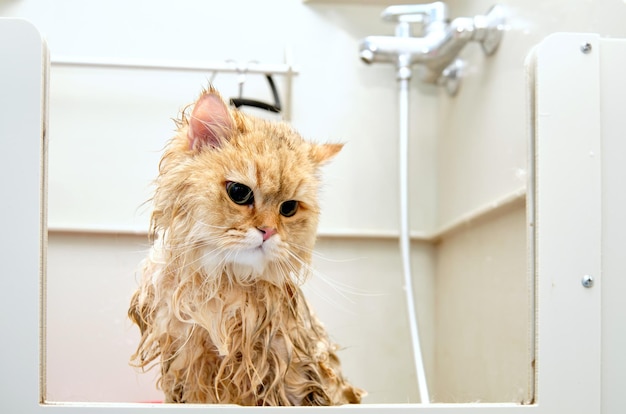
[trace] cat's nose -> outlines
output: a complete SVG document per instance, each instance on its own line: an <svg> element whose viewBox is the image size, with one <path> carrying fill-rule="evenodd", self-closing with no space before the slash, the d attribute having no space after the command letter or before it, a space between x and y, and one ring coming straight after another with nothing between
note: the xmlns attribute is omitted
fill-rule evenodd
<svg viewBox="0 0 626 414"><path fill-rule="evenodd" d="M276 233L277 233L277 229L272 227L266 226L257 227L257 229L262 233L263 237L263 241L267 241L270 237Z"/></svg>

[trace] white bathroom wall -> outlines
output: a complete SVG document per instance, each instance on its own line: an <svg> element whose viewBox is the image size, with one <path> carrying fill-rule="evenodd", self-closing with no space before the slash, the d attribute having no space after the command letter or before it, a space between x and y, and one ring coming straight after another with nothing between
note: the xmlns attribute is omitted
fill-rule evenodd
<svg viewBox="0 0 626 414"><path fill-rule="evenodd" d="M462 53L469 65L466 69L462 89L457 97L449 98L442 93L439 102L440 147L438 166L438 222L444 224L467 212L483 206L514 192L525 185L526 173L526 141L528 126L526 116L526 88L524 62L530 50L549 34L557 32L589 32L608 37L625 37L626 29L622 23L626 13L626 4L619 0L569 1L515 1L505 0L496 3L505 5L508 15L507 31L498 52L493 57L484 57L479 47L467 47ZM450 0L449 4L452 16L470 16L485 11L496 2L488 0Z"/></svg>
<svg viewBox="0 0 626 414"><path fill-rule="evenodd" d="M436 248L436 268L435 347L436 351L433 390L436 401L457 402L495 402L502 401L531 402L534 378L530 353L534 345L530 337L531 293L526 271L526 222L524 202L520 201L447 236Z"/></svg>
<svg viewBox="0 0 626 414"><path fill-rule="evenodd" d="M357 59L358 40L371 32L391 32L393 28L378 21L380 6L361 7L336 5L304 4L294 0L209 2L186 1L174 3L167 1L96 2L88 4L74 0L51 3L37 0L30 0L0 5L3 15L26 17L34 22L46 36L51 46L53 63L56 57L142 59L168 61L223 61L231 59L242 62L283 63L285 48L290 49L300 73L295 77L292 122L303 135L314 139L347 142L345 152L329 167L326 206L333 213L324 215L321 226L323 231L394 233L397 227L397 186L395 176L397 136L395 79L393 68L385 66L367 67ZM58 67L53 65L51 91L51 127L50 204L52 228L79 229L117 228L138 231L145 229L149 210L136 208L147 199L161 148L171 136L174 125L171 121L183 106L192 101L213 75L170 72L120 71ZM431 174L422 173L434 165L433 155L421 150L415 153L416 183L424 189L416 200L413 221L417 229L428 227L434 214L434 180ZM244 91L266 99L270 98L262 77L249 76ZM229 97L237 91L236 75L217 74L215 84ZM426 95L416 103L425 120L431 119L435 108L428 104ZM434 133L422 127L420 146L432 147ZM430 125L416 118L417 125Z"/></svg>

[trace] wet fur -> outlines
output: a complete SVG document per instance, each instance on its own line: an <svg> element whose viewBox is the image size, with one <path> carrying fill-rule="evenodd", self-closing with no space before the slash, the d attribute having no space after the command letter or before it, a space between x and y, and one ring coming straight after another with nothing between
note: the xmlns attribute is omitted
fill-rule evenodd
<svg viewBox="0 0 626 414"><path fill-rule="evenodd" d="M328 405L359 403L363 392L348 383L341 372L335 345L311 310L300 288L309 271L319 212L317 199L319 168L342 148L337 144L316 144L305 141L287 124L267 122L227 108L215 90L211 89L201 95L190 116L183 115L178 122L178 133L167 147L160 163L151 222L152 249L142 268L140 286L133 296L128 314L141 330L141 340L131 362L142 368L161 366L159 383L167 402L192 403L226 403L246 405ZM254 206L239 206L230 200L224 188L227 181L244 183L254 190ZM250 243L256 243L258 227L272 226L277 232L260 251L251 251ZM279 203L291 199L299 201L300 208L293 217L283 217L278 212Z"/></svg>

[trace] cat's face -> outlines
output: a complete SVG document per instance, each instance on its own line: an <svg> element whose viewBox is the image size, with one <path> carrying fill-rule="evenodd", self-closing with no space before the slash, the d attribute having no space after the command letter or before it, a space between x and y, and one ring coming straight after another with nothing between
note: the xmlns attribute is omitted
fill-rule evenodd
<svg viewBox="0 0 626 414"><path fill-rule="evenodd" d="M318 172L320 165L337 153L342 146L335 144L314 144L305 141L286 124L266 122L229 110L215 91L208 91L200 98L193 109L191 118L178 146L177 165L171 179L180 182L166 184L177 189L178 194L171 194L180 205L178 209L186 218L180 231L188 233L172 235L202 248L202 264L209 274L212 270L232 272L240 278L264 278L275 279L296 274L303 263L309 262L315 239L319 213L318 196Z"/></svg>

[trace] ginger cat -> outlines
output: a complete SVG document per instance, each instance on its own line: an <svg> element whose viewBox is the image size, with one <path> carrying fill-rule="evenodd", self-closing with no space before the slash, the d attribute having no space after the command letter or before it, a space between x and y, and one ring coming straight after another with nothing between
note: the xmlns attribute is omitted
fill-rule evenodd
<svg viewBox="0 0 626 414"><path fill-rule="evenodd" d="M168 402L255 405L333 405L360 402L364 392L348 383L341 372L335 345L311 310L300 288L309 271L319 216L318 196L320 168L341 150L341 144L318 144L307 142L287 124L268 122L229 108L214 88L203 92L193 107L190 118L182 114L177 134L168 145L160 163L151 222L152 251L143 264L140 285L131 300L129 316L140 327L141 339L132 361L142 368L161 365L159 384Z"/></svg>

